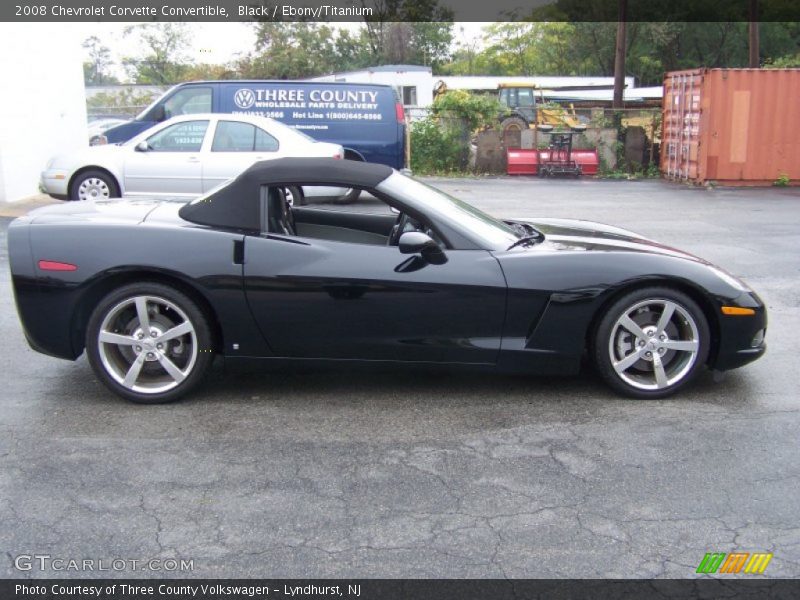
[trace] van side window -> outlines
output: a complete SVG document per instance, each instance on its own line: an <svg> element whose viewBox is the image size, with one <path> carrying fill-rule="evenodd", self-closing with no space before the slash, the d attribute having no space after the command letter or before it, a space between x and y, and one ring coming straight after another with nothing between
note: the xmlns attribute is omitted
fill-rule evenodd
<svg viewBox="0 0 800 600"><path fill-rule="evenodd" d="M188 87L177 92L164 102L165 119L180 115L212 112L212 89L209 87Z"/></svg>
<svg viewBox="0 0 800 600"><path fill-rule="evenodd" d="M205 134L209 121L204 120L202 121L190 121L177 123L166 128L151 136L146 140L152 151L171 152L200 152Z"/></svg>
<svg viewBox="0 0 800 600"><path fill-rule="evenodd" d="M278 150L279 144L276 139L261 129L251 124L238 122L220 120L217 125L211 149L212 152L270 152Z"/></svg>

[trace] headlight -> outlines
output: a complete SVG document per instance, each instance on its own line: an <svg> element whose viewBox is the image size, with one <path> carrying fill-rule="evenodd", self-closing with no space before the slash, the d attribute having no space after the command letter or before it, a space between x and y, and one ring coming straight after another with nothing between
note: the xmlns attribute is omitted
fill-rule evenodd
<svg viewBox="0 0 800 600"><path fill-rule="evenodd" d="M48 161L45 168L48 170L52 168L55 162L55 157L51 157Z"/></svg>
<svg viewBox="0 0 800 600"><path fill-rule="evenodd" d="M711 270L724 281L733 288L743 292L752 292L751 288L743 281L718 267L711 267Z"/></svg>

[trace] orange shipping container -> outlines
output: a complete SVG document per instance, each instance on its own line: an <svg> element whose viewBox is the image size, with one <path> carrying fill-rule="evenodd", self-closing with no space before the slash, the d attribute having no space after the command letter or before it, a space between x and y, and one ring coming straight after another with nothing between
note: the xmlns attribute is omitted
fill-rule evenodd
<svg viewBox="0 0 800 600"><path fill-rule="evenodd" d="M784 175L795 185L800 184L800 69L697 69L667 73L664 80L661 170L667 178L703 183L710 181L725 185L769 185Z"/></svg>

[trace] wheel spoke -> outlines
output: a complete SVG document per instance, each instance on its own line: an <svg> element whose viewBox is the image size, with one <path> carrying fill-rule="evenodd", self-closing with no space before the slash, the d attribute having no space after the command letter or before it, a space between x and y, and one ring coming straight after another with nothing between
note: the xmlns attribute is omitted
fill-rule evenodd
<svg viewBox="0 0 800 600"><path fill-rule="evenodd" d="M689 352L696 352L699 347L698 341L694 340L685 341L675 340L668 340L661 343L661 347L670 350Z"/></svg>
<svg viewBox="0 0 800 600"><path fill-rule="evenodd" d="M614 368L619 374L625 371L642 358L642 357L646 349L642 348L635 351L628 355L624 358L617 362L613 363Z"/></svg>
<svg viewBox="0 0 800 600"><path fill-rule="evenodd" d="M676 306L673 302L665 301L663 311L658 321L656 335L658 335L664 332L672 317L674 313Z"/></svg>
<svg viewBox="0 0 800 600"><path fill-rule="evenodd" d="M164 369L175 381L179 383L184 380L186 376L167 356L160 352L156 354L159 362Z"/></svg>
<svg viewBox="0 0 800 600"><path fill-rule="evenodd" d="M654 353L653 358L653 364L656 382L658 388L661 389L667 387L668 381L664 366L659 355Z"/></svg>
<svg viewBox="0 0 800 600"><path fill-rule="evenodd" d="M123 381L123 385L128 388L133 388L144 364L145 360L145 353L140 353L132 364L127 372Z"/></svg>
<svg viewBox="0 0 800 600"><path fill-rule="evenodd" d="M180 336L184 335L193 331L193 327L190 322L184 320L184 322L168 330L161 335L156 338L156 341L167 341Z"/></svg>
<svg viewBox="0 0 800 600"><path fill-rule="evenodd" d="M104 343L126 346L133 346L139 341L130 336L122 335L106 331L101 331L98 337L99 342Z"/></svg>
<svg viewBox="0 0 800 600"><path fill-rule="evenodd" d="M648 337L637 323L630 318L627 314L623 314L620 318L618 322L619 324L633 334L639 339L642 340L647 341Z"/></svg>
<svg viewBox="0 0 800 600"><path fill-rule="evenodd" d="M147 309L147 300L144 296L135 297L135 303L140 327L145 335L149 337L150 331L149 315Z"/></svg>

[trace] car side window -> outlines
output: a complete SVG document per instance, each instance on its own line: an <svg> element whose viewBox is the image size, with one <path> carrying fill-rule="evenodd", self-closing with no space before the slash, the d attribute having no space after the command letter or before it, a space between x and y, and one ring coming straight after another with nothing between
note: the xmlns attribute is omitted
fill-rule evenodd
<svg viewBox="0 0 800 600"><path fill-rule="evenodd" d="M217 125L211 149L212 152L249 152L253 151L256 128L251 124L232 121L226 121L220 120Z"/></svg>
<svg viewBox="0 0 800 600"><path fill-rule="evenodd" d="M211 149L212 152L273 152L278 150L279 146L277 139L254 125L247 123L220 120L217 125Z"/></svg>
<svg viewBox="0 0 800 600"><path fill-rule="evenodd" d="M207 120L176 123L149 137L147 141L151 151L162 152L196 152L200 151L209 122Z"/></svg>
<svg viewBox="0 0 800 600"><path fill-rule="evenodd" d="M212 111L212 89L209 87L189 87L177 92L165 101L164 106L165 118L188 114L207 113Z"/></svg>
<svg viewBox="0 0 800 600"><path fill-rule="evenodd" d="M277 139L265 131L259 128L256 128L255 141L255 151L260 152L276 152L279 148L279 143Z"/></svg>

